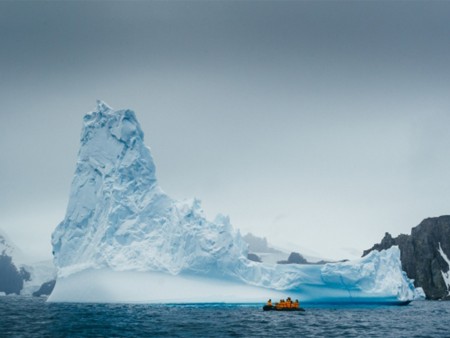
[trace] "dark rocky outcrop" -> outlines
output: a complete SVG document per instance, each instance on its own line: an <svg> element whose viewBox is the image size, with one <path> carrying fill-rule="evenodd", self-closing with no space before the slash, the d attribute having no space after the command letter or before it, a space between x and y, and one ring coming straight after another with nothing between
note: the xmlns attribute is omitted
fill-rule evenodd
<svg viewBox="0 0 450 338"><path fill-rule="evenodd" d="M20 267L19 272L20 275L24 282L25 281L29 281L31 280L31 276L30 272L27 271L24 267Z"/></svg>
<svg viewBox="0 0 450 338"><path fill-rule="evenodd" d="M296 252L292 252L289 256L287 261L278 261L278 264L308 264L307 260L300 254Z"/></svg>
<svg viewBox="0 0 450 338"><path fill-rule="evenodd" d="M450 299L448 286L446 284L442 274L448 272L450 267L440 253L439 248L441 248L445 255L450 259L450 216L443 216L439 217L426 219L417 226L413 228L410 235L402 234L394 238L387 232L379 244L375 244L371 249L364 251L363 257L373 250L380 250L387 249L395 245L399 247L401 254L401 259L403 270L407 273L408 277L415 280L415 286L423 288L427 299Z"/></svg>
<svg viewBox="0 0 450 338"><path fill-rule="evenodd" d="M257 255L253 253L248 253L247 257L249 260L261 263L262 262L261 258Z"/></svg>
<svg viewBox="0 0 450 338"><path fill-rule="evenodd" d="M40 288L35 292L32 295L36 297L45 296L46 296L50 295L53 290L56 283L56 280L53 280L42 284Z"/></svg>
<svg viewBox="0 0 450 338"><path fill-rule="evenodd" d="M25 271L22 267L19 271L12 261L11 257L3 253L0 257L0 292L3 292L7 294L19 294L23 287L24 277L29 278L29 273Z"/></svg>
<svg viewBox="0 0 450 338"><path fill-rule="evenodd" d="M31 293L39 287L43 280L51 280L54 276L55 273L53 263L50 261L45 261L29 263L25 264L25 255L22 254L20 249L9 240L6 234L0 229L0 292L7 294L13 294L31 296Z"/></svg>

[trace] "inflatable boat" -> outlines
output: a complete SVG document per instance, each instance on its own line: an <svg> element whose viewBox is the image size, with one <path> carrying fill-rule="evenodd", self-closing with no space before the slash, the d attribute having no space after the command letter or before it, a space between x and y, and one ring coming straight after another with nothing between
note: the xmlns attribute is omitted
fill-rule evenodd
<svg viewBox="0 0 450 338"><path fill-rule="evenodd" d="M278 307L271 305L264 305L263 308L264 311L305 311L305 309L300 307Z"/></svg>

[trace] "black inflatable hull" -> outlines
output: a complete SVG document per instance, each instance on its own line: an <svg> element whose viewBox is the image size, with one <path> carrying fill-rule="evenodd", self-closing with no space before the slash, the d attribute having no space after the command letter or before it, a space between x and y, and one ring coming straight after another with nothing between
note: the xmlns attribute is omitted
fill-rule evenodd
<svg viewBox="0 0 450 338"><path fill-rule="evenodd" d="M263 307L264 312L265 311L285 311L290 312L288 311L295 312L300 311L304 311L306 310L300 307L298 308L276 308L275 306L265 305Z"/></svg>

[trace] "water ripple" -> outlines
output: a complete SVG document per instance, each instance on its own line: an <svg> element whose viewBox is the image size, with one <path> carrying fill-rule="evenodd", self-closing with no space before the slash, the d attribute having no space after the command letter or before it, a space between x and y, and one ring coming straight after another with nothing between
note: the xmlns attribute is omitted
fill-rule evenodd
<svg viewBox="0 0 450 338"><path fill-rule="evenodd" d="M245 306L221 304L203 305L199 304L189 305L69 304L47 304L44 299L19 297L0 297L0 337L187 337L263 337L286 336L321 337L450 337L448 320L450 313L450 302L415 302L408 306L400 307L375 306L371 307L319 307L307 308L306 313L263 312L260 306Z"/></svg>

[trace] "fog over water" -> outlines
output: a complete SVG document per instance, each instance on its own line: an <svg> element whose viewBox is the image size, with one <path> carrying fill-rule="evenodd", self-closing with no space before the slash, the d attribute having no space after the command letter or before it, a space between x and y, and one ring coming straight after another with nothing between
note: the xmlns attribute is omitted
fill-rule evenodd
<svg viewBox="0 0 450 338"><path fill-rule="evenodd" d="M0 226L21 249L40 259L51 258L50 234L64 216L75 166L83 115L95 108L95 99L102 99L116 109L129 108L135 110L155 160L160 185L171 196L178 199L197 197L202 200L206 215L212 219L218 212L228 214L234 227L263 236L279 247L300 250L323 257L340 259L358 256L388 231L395 235L408 232L424 218L448 214L450 207L450 133L446 130L450 122L450 43L450 2L202 2L0 2Z"/></svg>

